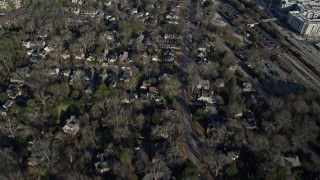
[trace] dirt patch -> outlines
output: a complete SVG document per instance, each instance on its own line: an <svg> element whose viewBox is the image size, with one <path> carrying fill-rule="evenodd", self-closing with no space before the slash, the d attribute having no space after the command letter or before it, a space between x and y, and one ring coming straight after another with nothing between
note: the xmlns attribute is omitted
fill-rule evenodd
<svg viewBox="0 0 320 180"><path fill-rule="evenodd" d="M178 143L176 146L176 150L182 158L183 159L187 159L188 157L188 153L186 148L184 144L182 143Z"/></svg>
<svg viewBox="0 0 320 180"><path fill-rule="evenodd" d="M212 17L211 23L218 26L222 27L228 25L227 21L217 13L215 13L215 17L213 19Z"/></svg>

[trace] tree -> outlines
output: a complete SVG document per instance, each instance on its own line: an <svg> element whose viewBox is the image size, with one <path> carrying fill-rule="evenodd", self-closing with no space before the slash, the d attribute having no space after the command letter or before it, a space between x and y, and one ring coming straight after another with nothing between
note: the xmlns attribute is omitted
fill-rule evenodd
<svg viewBox="0 0 320 180"><path fill-rule="evenodd" d="M145 118L143 114L141 113L135 118L139 125L140 132L142 130L144 122L145 122Z"/></svg>
<svg viewBox="0 0 320 180"><path fill-rule="evenodd" d="M257 33L252 31L249 37L249 40L253 43L254 47L255 45L256 47L259 42L259 37Z"/></svg>
<svg viewBox="0 0 320 180"><path fill-rule="evenodd" d="M0 93L0 102L1 104L5 102L8 98L8 95L5 93Z"/></svg>
<svg viewBox="0 0 320 180"><path fill-rule="evenodd" d="M50 167L51 167L51 165L58 160L58 155L56 151L56 145L58 145L54 143L49 140L38 139L30 148L31 158L41 165L41 166Z"/></svg>
<svg viewBox="0 0 320 180"><path fill-rule="evenodd" d="M161 178L166 179L170 179L170 170L167 165L165 161L161 158L160 159L160 160L154 163L150 164L147 168L147 172L152 174L152 179L157 180ZM160 173L162 173L162 176L160 176Z"/></svg>
<svg viewBox="0 0 320 180"><path fill-rule="evenodd" d="M207 63L202 63L200 67L199 66L199 71L203 77L207 79L210 78L214 79L218 77L219 74L218 73L219 64L215 62L210 61Z"/></svg>
<svg viewBox="0 0 320 180"><path fill-rule="evenodd" d="M11 174L10 173L16 170L18 170L18 165L17 158L12 150L13 149L7 148L1 148L0 151L0 162L1 160L0 167L0 175L6 176ZM7 179L6 177L5 179Z"/></svg>
<svg viewBox="0 0 320 180"><path fill-rule="evenodd" d="M228 138L228 134L227 130L225 126L221 126L217 128L211 132L210 132L209 136L206 140L206 144L210 147L214 147L218 145L220 144L218 143L223 143L225 139L226 140Z"/></svg>
<svg viewBox="0 0 320 180"><path fill-rule="evenodd" d="M7 135L7 136L12 138L16 138L16 135L18 127L18 122L16 118L6 117L8 118L6 118L2 120L0 120L0 134Z"/></svg>
<svg viewBox="0 0 320 180"><path fill-rule="evenodd" d="M198 175L198 170L196 166L191 162L193 161L187 160L186 161L183 165L183 169L180 177L179 178L183 179L192 178L196 178Z"/></svg>
<svg viewBox="0 0 320 180"><path fill-rule="evenodd" d="M127 165L126 166L131 164L132 158L128 151L124 149L120 152L120 160L123 165Z"/></svg>
<svg viewBox="0 0 320 180"><path fill-rule="evenodd" d="M215 177L217 177L219 172L222 168L224 166L229 162L230 162L229 158L224 154L218 153L210 152L208 156L206 158L206 162L210 170L214 172ZM212 149L211 151L213 151Z"/></svg>
<svg viewBox="0 0 320 180"><path fill-rule="evenodd" d="M236 163L233 163L229 165L225 168L225 171L228 177L232 177L236 176L239 172L239 170L237 168Z"/></svg>
<svg viewBox="0 0 320 180"><path fill-rule="evenodd" d="M281 129L286 130L292 126L292 119L291 112L287 110L281 110L281 111L275 114L274 118L275 122L275 126L279 129Z"/></svg>
<svg viewBox="0 0 320 180"><path fill-rule="evenodd" d="M105 83L103 82L101 82L97 88L94 94L95 98L99 100L101 100L107 97L108 93L108 89Z"/></svg>
<svg viewBox="0 0 320 180"><path fill-rule="evenodd" d="M304 100L300 99L298 100L297 100L292 103L293 107L296 112L296 113L300 113L303 114L309 112L309 107L308 105Z"/></svg>
<svg viewBox="0 0 320 180"><path fill-rule="evenodd" d="M188 79L187 77L188 83L188 88L189 92L193 94L199 82L200 77L199 73L197 69L197 65L192 61L190 61L186 68L186 72L188 73Z"/></svg>
<svg viewBox="0 0 320 180"><path fill-rule="evenodd" d="M92 118L100 118L102 114L102 111L99 105L95 104L91 107L90 114Z"/></svg>
<svg viewBox="0 0 320 180"><path fill-rule="evenodd" d="M162 122L162 118L161 113L160 115L157 111L156 114L155 112L152 118L152 123L155 124L160 124Z"/></svg>
<svg viewBox="0 0 320 180"><path fill-rule="evenodd" d="M181 92L181 84L179 80L175 77L172 78L167 80L163 82L163 84L161 86L161 90L163 90L168 96L173 97L174 97L180 94Z"/></svg>
<svg viewBox="0 0 320 180"><path fill-rule="evenodd" d="M269 104L270 108L274 111L283 109L284 105L284 101L280 98L272 96L269 100Z"/></svg>
<svg viewBox="0 0 320 180"><path fill-rule="evenodd" d="M95 31L91 31L87 32L79 38L78 43L82 45L81 46L84 48L84 52L87 53L88 48L94 44L95 42L96 35Z"/></svg>

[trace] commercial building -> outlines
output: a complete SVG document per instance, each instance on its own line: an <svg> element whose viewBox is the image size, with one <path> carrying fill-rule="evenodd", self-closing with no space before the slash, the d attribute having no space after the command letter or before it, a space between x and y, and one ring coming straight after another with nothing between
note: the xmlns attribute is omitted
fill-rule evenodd
<svg viewBox="0 0 320 180"><path fill-rule="evenodd" d="M292 28L296 30L299 34L306 36L320 36L320 19L314 18L309 18L311 17L315 16L314 15L307 12L295 11L290 11L288 17L288 24L290 24Z"/></svg>
<svg viewBox="0 0 320 180"><path fill-rule="evenodd" d="M300 35L307 36L320 36L320 2L312 1L304 1L296 3L293 5L289 6L292 1L284 1L286 5L286 8L284 4L283 7L287 9L284 10L289 10L288 17L287 21L290 26L297 31Z"/></svg>

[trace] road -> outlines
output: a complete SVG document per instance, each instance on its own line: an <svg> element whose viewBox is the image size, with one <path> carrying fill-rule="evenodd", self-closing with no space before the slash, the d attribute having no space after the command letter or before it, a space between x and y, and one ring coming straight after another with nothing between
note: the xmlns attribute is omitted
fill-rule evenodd
<svg viewBox="0 0 320 180"><path fill-rule="evenodd" d="M194 132L189 107L191 104L187 99L186 93L182 93L177 99L179 105L178 109L177 109L180 115L181 119L181 124L184 133L183 142L185 146L188 150L188 156L191 161L199 167L202 167L205 162L203 158L203 151L199 146L198 148L199 140L194 136ZM191 54L191 50L193 43L193 37L196 33L196 27L191 23L195 18L195 10L197 6L197 0L190 0L186 8L186 16L185 20L186 20L182 35L183 35L183 54L181 64L182 70L188 66L190 60ZM184 72L179 73L184 75Z"/></svg>

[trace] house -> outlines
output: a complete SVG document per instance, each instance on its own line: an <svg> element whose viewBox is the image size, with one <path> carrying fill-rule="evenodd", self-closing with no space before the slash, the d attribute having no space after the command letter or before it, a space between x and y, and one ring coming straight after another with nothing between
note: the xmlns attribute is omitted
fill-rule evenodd
<svg viewBox="0 0 320 180"><path fill-rule="evenodd" d="M4 115L5 117L7 113L6 113L8 110L2 107L0 107L0 116L4 117Z"/></svg>
<svg viewBox="0 0 320 180"><path fill-rule="evenodd" d="M171 79L171 75L169 74L165 73L157 78L159 79L157 80L162 81Z"/></svg>
<svg viewBox="0 0 320 180"><path fill-rule="evenodd" d="M33 54L32 53L36 50L32 49L28 49L27 52L28 57L29 56Z"/></svg>
<svg viewBox="0 0 320 180"><path fill-rule="evenodd" d="M138 12L137 8L133 8L131 14L137 14Z"/></svg>
<svg viewBox="0 0 320 180"><path fill-rule="evenodd" d="M117 85L119 78L118 80L118 76L117 73L109 69L107 71L107 81L111 86L115 87Z"/></svg>
<svg viewBox="0 0 320 180"><path fill-rule="evenodd" d="M81 5L82 4L84 3L84 0L71 0L72 3Z"/></svg>
<svg viewBox="0 0 320 180"><path fill-rule="evenodd" d="M213 97L213 100L215 104L220 105L224 105L224 100L222 96L218 95L217 95Z"/></svg>
<svg viewBox="0 0 320 180"><path fill-rule="evenodd" d="M155 98L155 102L158 104L165 104L166 103L166 99L162 96L156 96Z"/></svg>
<svg viewBox="0 0 320 180"><path fill-rule="evenodd" d="M64 52L61 56L62 59L65 60L70 58L71 57L70 52Z"/></svg>
<svg viewBox="0 0 320 180"><path fill-rule="evenodd" d="M142 86L140 86L140 89L146 89L150 86L152 85L148 82L149 81L144 80Z"/></svg>
<svg viewBox="0 0 320 180"><path fill-rule="evenodd" d="M76 135L76 134L80 128L79 126L79 122L80 122L78 119L77 120L73 114L70 118L70 119L67 120L65 126L63 127L63 131L68 134L72 135Z"/></svg>
<svg viewBox="0 0 320 180"><path fill-rule="evenodd" d="M162 60L162 62L173 62L175 59L174 54L165 54L167 55L163 55Z"/></svg>
<svg viewBox="0 0 320 180"><path fill-rule="evenodd" d="M158 55L152 55L151 60L153 61L157 61L155 62L159 61L159 59Z"/></svg>
<svg viewBox="0 0 320 180"><path fill-rule="evenodd" d="M59 75L60 71L57 67L56 69L49 70L49 75Z"/></svg>
<svg viewBox="0 0 320 180"><path fill-rule="evenodd" d="M21 84L15 83L11 83L8 87L6 91L7 94L10 99L16 99L19 95L20 97L21 93L20 88Z"/></svg>
<svg viewBox="0 0 320 180"><path fill-rule="evenodd" d="M181 39L180 35L176 33L165 33L164 35L164 39L167 40L177 40Z"/></svg>
<svg viewBox="0 0 320 180"><path fill-rule="evenodd" d="M208 80L200 80L198 85L197 86L198 90L199 89L209 90L210 88L210 81Z"/></svg>
<svg viewBox="0 0 320 180"><path fill-rule="evenodd" d="M127 68L123 67L119 69L118 72L118 77L120 81L129 82L130 80L131 75L132 77L132 71L129 69L125 69Z"/></svg>
<svg viewBox="0 0 320 180"><path fill-rule="evenodd" d="M300 161L298 156L296 156L293 158L294 157L289 157L281 156L280 159L280 166L285 166L294 167L298 167L302 165Z"/></svg>
<svg viewBox="0 0 320 180"><path fill-rule="evenodd" d="M242 87L242 91L245 92L251 92L255 91L253 87L252 83L247 82L243 82Z"/></svg>
<svg viewBox="0 0 320 180"><path fill-rule="evenodd" d="M212 92L210 92L207 90L202 90L201 89L200 94L197 99L199 101L211 104L215 103L214 102L214 101L212 97Z"/></svg>
<svg viewBox="0 0 320 180"><path fill-rule="evenodd" d="M150 93L147 91L145 90L143 90L139 92L139 93L140 98L144 101L147 101L155 98L155 95L151 93Z"/></svg>
<svg viewBox="0 0 320 180"><path fill-rule="evenodd" d="M167 49L179 50L180 48L180 44L178 42L170 41L166 43L161 47Z"/></svg>
<svg viewBox="0 0 320 180"><path fill-rule="evenodd" d="M44 48L46 44L45 41L33 41L35 42L27 41L28 42L23 41L22 44L22 46L26 47L28 49L32 49L30 48L36 49L40 49Z"/></svg>
<svg viewBox="0 0 320 180"><path fill-rule="evenodd" d="M54 49L54 47L49 45L50 46L46 46L44 49L46 53L49 53L53 51Z"/></svg>
<svg viewBox="0 0 320 180"><path fill-rule="evenodd" d="M129 104L133 102L137 99L138 99L138 95L135 93L133 92L129 92L124 94L124 100L123 98L122 103Z"/></svg>
<svg viewBox="0 0 320 180"><path fill-rule="evenodd" d="M237 67L235 65L231 65L228 69L232 71L235 71Z"/></svg>
<svg viewBox="0 0 320 180"><path fill-rule="evenodd" d="M220 88L224 88L225 87L225 83L223 79L217 79L214 84L215 84L216 87Z"/></svg>
<svg viewBox="0 0 320 180"><path fill-rule="evenodd" d="M227 151L227 156L230 160L234 161L239 158L240 152L229 151L228 153Z"/></svg>
<svg viewBox="0 0 320 180"><path fill-rule="evenodd" d="M81 9L79 13L84 16L96 17L95 16L100 12L96 10L91 10Z"/></svg>
<svg viewBox="0 0 320 180"><path fill-rule="evenodd" d="M241 117L241 121L244 126L248 129L257 129L257 124L255 120L255 116L254 113L249 110L249 111L242 112Z"/></svg>
<svg viewBox="0 0 320 180"><path fill-rule="evenodd" d="M71 71L67 69L63 69L65 70L60 70L60 74L66 77L69 77L71 73Z"/></svg>
<svg viewBox="0 0 320 180"><path fill-rule="evenodd" d="M97 160L94 164L95 168L97 172L102 174L103 173L110 171L111 167L107 161L107 155L104 153L100 153L102 154L99 154L95 157L97 157Z"/></svg>
<svg viewBox="0 0 320 180"><path fill-rule="evenodd" d="M179 23L179 22L174 20L171 20L167 21L167 23L172 24L178 25Z"/></svg>
<svg viewBox="0 0 320 180"><path fill-rule="evenodd" d="M158 23L157 19L153 18L148 18L144 20L144 24L150 26L156 26Z"/></svg>
<svg viewBox="0 0 320 180"><path fill-rule="evenodd" d="M3 105L2 107L7 110L14 104L14 101L12 100L7 100Z"/></svg>
<svg viewBox="0 0 320 180"><path fill-rule="evenodd" d="M124 50L123 54L120 55L119 59L120 61L124 61L128 60L129 56L129 52L125 51Z"/></svg>
<svg viewBox="0 0 320 180"><path fill-rule="evenodd" d="M113 63L117 62L119 56L118 53L114 53L112 54L108 54L106 58L107 62L109 63Z"/></svg>
<svg viewBox="0 0 320 180"><path fill-rule="evenodd" d="M0 9L8 9L12 7L16 8L16 9L20 8L21 4L21 0L0 0ZM8 4L11 3L11 5ZM14 6L11 6L12 5Z"/></svg>
<svg viewBox="0 0 320 180"><path fill-rule="evenodd" d="M178 16L172 12L170 12L166 14L165 17L167 20L179 20L179 16Z"/></svg>
<svg viewBox="0 0 320 180"><path fill-rule="evenodd" d="M145 36L142 34L136 39L137 44L138 43L142 43L144 39Z"/></svg>
<svg viewBox="0 0 320 180"><path fill-rule="evenodd" d="M89 55L86 59L87 62L91 62L96 60L96 58L95 57L90 55L90 57Z"/></svg>
<svg viewBox="0 0 320 180"><path fill-rule="evenodd" d="M24 83L26 78L30 77L30 73L31 71L29 67L23 67L25 68L20 68L16 70L16 71L12 73L12 75L10 79L10 83L15 83L22 84Z"/></svg>

